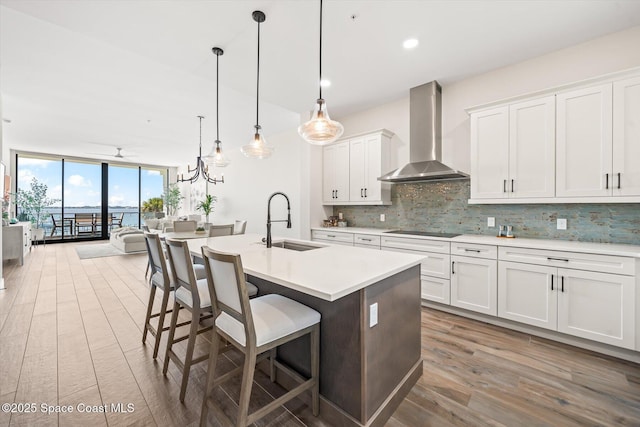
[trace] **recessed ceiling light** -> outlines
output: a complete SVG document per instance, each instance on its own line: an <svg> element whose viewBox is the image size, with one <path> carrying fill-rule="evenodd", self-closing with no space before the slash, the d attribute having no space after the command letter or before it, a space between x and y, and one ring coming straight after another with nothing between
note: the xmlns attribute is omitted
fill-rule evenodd
<svg viewBox="0 0 640 427"><path fill-rule="evenodd" d="M320 86L323 87L327 87L331 86L331 81L327 79L322 79L320 82Z"/></svg>
<svg viewBox="0 0 640 427"><path fill-rule="evenodd" d="M408 39L403 42L403 47L406 49L412 49L418 46L419 43L417 39L415 39L411 38L413 39Z"/></svg>

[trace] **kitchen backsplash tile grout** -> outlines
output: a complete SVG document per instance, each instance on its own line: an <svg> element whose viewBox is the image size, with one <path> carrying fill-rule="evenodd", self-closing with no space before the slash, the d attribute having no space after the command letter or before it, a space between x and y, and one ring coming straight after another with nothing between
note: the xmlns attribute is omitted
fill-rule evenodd
<svg viewBox="0 0 640 427"><path fill-rule="evenodd" d="M343 214L350 227L393 228L412 230L491 235L497 234L499 225L512 225L515 236L522 237L640 245L640 204L543 204L509 205L469 205L470 185L468 180L427 183L394 184L391 189L392 206L334 206L334 215ZM568 230L556 230L556 218L567 218ZM487 227L487 217L496 217L496 227L491 228ZM387 217L385 223L379 220L381 213Z"/></svg>

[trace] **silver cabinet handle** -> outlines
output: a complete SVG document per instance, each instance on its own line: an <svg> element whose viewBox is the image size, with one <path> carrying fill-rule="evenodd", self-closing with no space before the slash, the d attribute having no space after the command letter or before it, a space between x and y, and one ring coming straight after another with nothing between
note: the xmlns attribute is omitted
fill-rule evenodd
<svg viewBox="0 0 640 427"><path fill-rule="evenodd" d="M333 238L337 237L334 235L327 235L327 237Z"/></svg>
<svg viewBox="0 0 640 427"><path fill-rule="evenodd" d="M621 189L621 173L616 174L618 175L618 184L617 188L620 189Z"/></svg>
<svg viewBox="0 0 640 427"><path fill-rule="evenodd" d="M609 187L609 175L610 174L606 173L606 189L610 188Z"/></svg>
<svg viewBox="0 0 640 427"><path fill-rule="evenodd" d="M452 274L455 274L455 261L452 261L452 268L451 266L452 272L451 270Z"/></svg>
<svg viewBox="0 0 640 427"><path fill-rule="evenodd" d="M367 195L367 188L365 188L364 191L364 196L366 199Z"/></svg>
<svg viewBox="0 0 640 427"><path fill-rule="evenodd" d="M506 187L507 180L505 178L503 181L503 192L505 193L507 192Z"/></svg>
<svg viewBox="0 0 640 427"><path fill-rule="evenodd" d="M511 179L511 191L513 194L514 190L514 179Z"/></svg>
<svg viewBox="0 0 640 427"><path fill-rule="evenodd" d="M552 261L558 261L569 262L569 259L556 258L552 257L547 257L547 260Z"/></svg>
<svg viewBox="0 0 640 427"><path fill-rule="evenodd" d="M551 275L551 289L553 292L554 288L554 275Z"/></svg>
<svg viewBox="0 0 640 427"><path fill-rule="evenodd" d="M464 248L464 251L467 252L471 252L480 253L481 251L477 249L472 249Z"/></svg>
<svg viewBox="0 0 640 427"><path fill-rule="evenodd" d="M363 188L361 188L361 198L363 198L364 197L363 192Z"/></svg>
<svg viewBox="0 0 640 427"><path fill-rule="evenodd" d="M360 240L364 241L368 241L368 242L372 241L372 239L360 238Z"/></svg>

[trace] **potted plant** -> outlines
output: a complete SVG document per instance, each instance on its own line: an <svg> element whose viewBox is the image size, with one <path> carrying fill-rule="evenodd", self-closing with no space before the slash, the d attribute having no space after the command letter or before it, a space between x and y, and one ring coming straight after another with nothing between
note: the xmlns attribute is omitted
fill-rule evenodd
<svg viewBox="0 0 640 427"><path fill-rule="evenodd" d="M33 240L42 240L44 237L44 230L41 226L48 213L44 209L61 200L47 197L47 191L48 187L45 183L40 183L36 177L33 177L30 186L29 190L18 189L15 195L16 204L20 209L20 213L19 217L24 220L29 221L35 226L32 233Z"/></svg>
<svg viewBox="0 0 640 427"><path fill-rule="evenodd" d="M201 226L200 226L196 228L195 233L198 234L205 234L206 232L205 228Z"/></svg>
<svg viewBox="0 0 640 427"><path fill-rule="evenodd" d="M205 199L198 204L196 208L204 212L206 219L206 223L209 223L209 216L210 214L213 210L214 206L214 202L218 201L217 200L216 196L213 196L209 194L206 194Z"/></svg>
<svg viewBox="0 0 640 427"><path fill-rule="evenodd" d="M170 184L165 190L162 196L163 202L167 209L167 216L175 216L179 208L180 208L181 202L184 198L181 194L180 189L177 184Z"/></svg>

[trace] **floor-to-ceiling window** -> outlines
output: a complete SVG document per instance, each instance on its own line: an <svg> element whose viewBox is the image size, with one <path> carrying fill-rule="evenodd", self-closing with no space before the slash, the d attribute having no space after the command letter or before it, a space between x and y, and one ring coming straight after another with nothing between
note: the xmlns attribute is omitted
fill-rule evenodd
<svg viewBox="0 0 640 427"><path fill-rule="evenodd" d="M44 235L47 241L78 239L95 239L106 238L114 227L128 226L139 227L143 217L163 215L162 195L167 179L167 168L160 167L120 164L110 164L95 160L16 153L16 186L21 190L30 191L34 177L37 191L46 186L47 205L40 216L40 227L44 229ZM16 203L15 212L20 220L35 220L32 215Z"/></svg>

